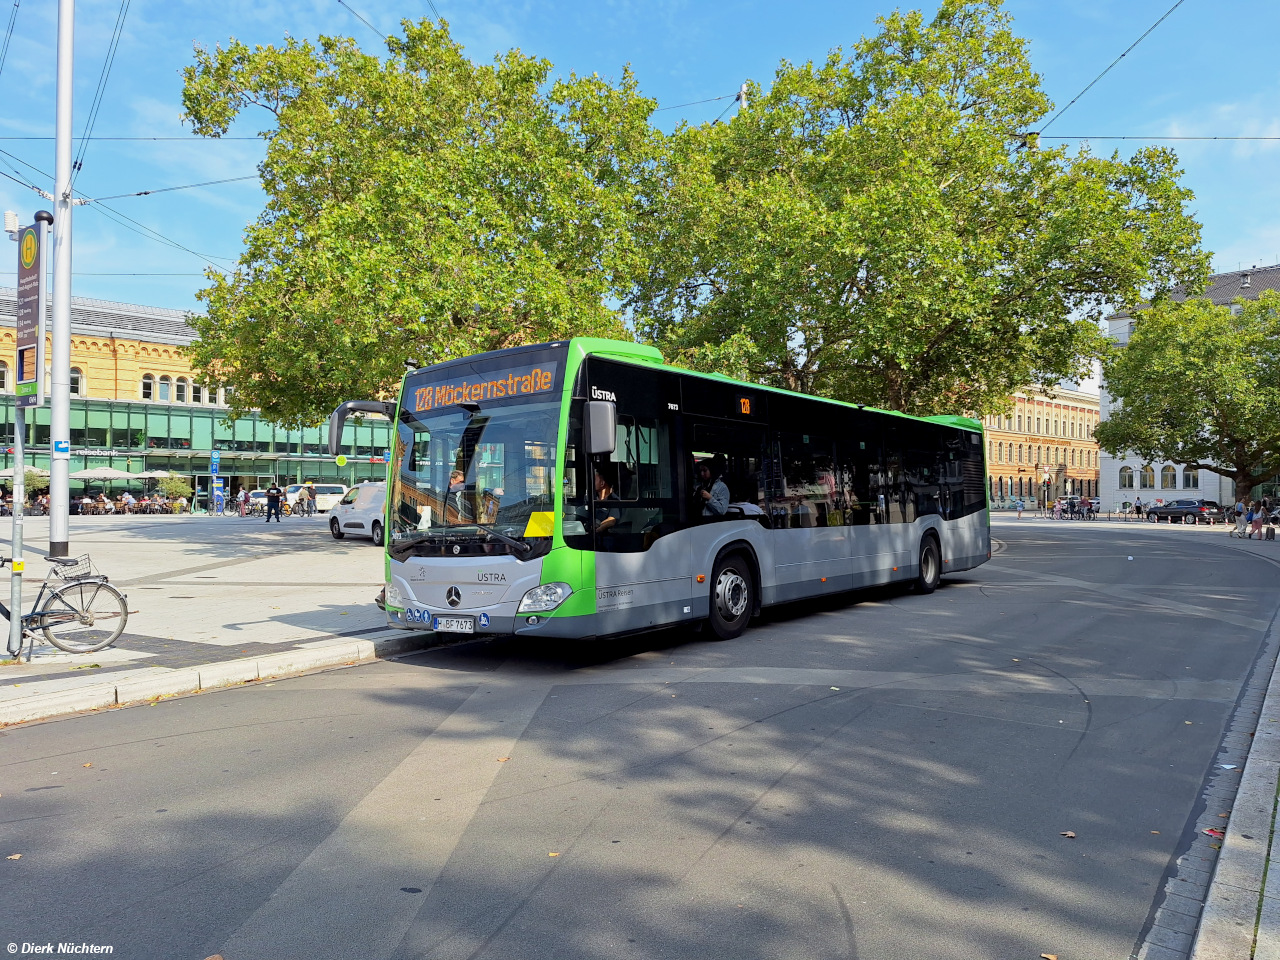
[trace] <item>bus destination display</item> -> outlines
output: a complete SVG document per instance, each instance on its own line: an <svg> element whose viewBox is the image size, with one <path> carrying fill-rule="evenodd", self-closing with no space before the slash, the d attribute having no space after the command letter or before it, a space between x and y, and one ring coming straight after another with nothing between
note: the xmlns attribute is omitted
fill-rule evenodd
<svg viewBox="0 0 1280 960"><path fill-rule="evenodd" d="M482 403L486 401L520 399L553 391L558 363L552 361L514 368L504 369L467 377L459 377L445 382L418 387L413 390L414 412L422 412L463 403Z"/></svg>

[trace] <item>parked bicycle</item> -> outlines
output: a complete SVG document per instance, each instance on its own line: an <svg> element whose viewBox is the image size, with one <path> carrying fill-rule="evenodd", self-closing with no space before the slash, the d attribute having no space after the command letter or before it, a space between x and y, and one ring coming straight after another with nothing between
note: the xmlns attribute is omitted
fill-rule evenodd
<svg viewBox="0 0 1280 960"><path fill-rule="evenodd" d="M110 646L122 633L127 623L127 597L108 582L108 576L95 572L88 554L75 558L46 557L51 567L28 613L20 613L22 637L30 640L28 660L34 645L38 630L51 645L69 653L92 653ZM0 601L0 613L10 621L13 613ZM10 564L12 557L0 557L0 567Z"/></svg>

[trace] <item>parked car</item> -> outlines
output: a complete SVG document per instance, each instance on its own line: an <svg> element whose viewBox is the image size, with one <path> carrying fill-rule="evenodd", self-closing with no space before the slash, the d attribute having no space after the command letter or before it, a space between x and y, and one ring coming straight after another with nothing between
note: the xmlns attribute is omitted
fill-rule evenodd
<svg viewBox="0 0 1280 960"><path fill-rule="evenodd" d="M1223 522L1224 513L1220 505L1214 501L1201 499L1180 499L1149 507L1146 511L1148 521L1155 522L1166 519L1170 522L1199 523Z"/></svg>
<svg viewBox="0 0 1280 960"><path fill-rule="evenodd" d="M385 480L360 484L349 489L337 504L330 511L329 527L333 538L340 540L349 535L370 537L375 546L384 545L384 521L386 486Z"/></svg>

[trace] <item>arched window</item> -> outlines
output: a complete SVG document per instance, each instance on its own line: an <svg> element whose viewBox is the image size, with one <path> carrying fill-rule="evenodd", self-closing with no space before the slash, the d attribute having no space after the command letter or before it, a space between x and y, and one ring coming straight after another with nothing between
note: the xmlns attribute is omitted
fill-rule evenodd
<svg viewBox="0 0 1280 960"><path fill-rule="evenodd" d="M162 376L159 380L159 385L158 399L163 402L168 402L172 400L172 381L170 377L166 376Z"/></svg>
<svg viewBox="0 0 1280 960"><path fill-rule="evenodd" d="M1017 450L1017 462L1020 463L1024 462L1023 459L1023 445L1019 443Z"/></svg>
<svg viewBox="0 0 1280 960"><path fill-rule="evenodd" d="M0 392L8 392L10 388L9 375L9 368L6 363L0 362Z"/></svg>
<svg viewBox="0 0 1280 960"><path fill-rule="evenodd" d="M1183 473L1183 487L1189 489L1199 489L1198 475L1198 471L1190 468L1184 468Z"/></svg>
<svg viewBox="0 0 1280 960"><path fill-rule="evenodd" d="M70 394L74 396L80 396L84 395L84 383L83 372L78 368L71 368L70 373Z"/></svg>
<svg viewBox="0 0 1280 960"><path fill-rule="evenodd" d="M1155 474L1152 466L1148 465L1142 467L1140 473L1140 489L1154 489L1155 485Z"/></svg>
<svg viewBox="0 0 1280 960"><path fill-rule="evenodd" d="M1119 485L1121 489L1132 489L1134 485L1133 469L1128 466L1122 466L1119 471Z"/></svg>
<svg viewBox="0 0 1280 960"><path fill-rule="evenodd" d="M1161 471L1161 489L1177 489L1177 471L1175 467L1171 465L1165 465Z"/></svg>
<svg viewBox="0 0 1280 960"><path fill-rule="evenodd" d="M187 402L188 394L188 381L184 378L180 377L176 379L175 388L175 401L179 403L183 403Z"/></svg>
<svg viewBox="0 0 1280 960"><path fill-rule="evenodd" d="M988 440L988 446L987 457L989 462L994 460L994 444L992 440Z"/></svg>
<svg viewBox="0 0 1280 960"><path fill-rule="evenodd" d="M142 377L141 386L141 398L144 400L154 400L156 395L156 387L154 375L146 374Z"/></svg>
<svg viewBox="0 0 1280 960"><path fill-rule="evenodd" d="M1070 466L1075 468L1076 464L1076 452L1073 447L1070 454Z"/></svg>

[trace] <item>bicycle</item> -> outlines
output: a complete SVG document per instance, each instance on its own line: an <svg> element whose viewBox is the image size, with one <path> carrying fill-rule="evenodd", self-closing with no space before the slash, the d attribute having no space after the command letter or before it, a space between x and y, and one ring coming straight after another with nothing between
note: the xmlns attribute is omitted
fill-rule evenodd
<svg viewBox="0 0 1280 960"><path fill-rule="evenodd" d="M108 582L108 577L94 571L88 554L73 558L45 557L52 565L28 613L20 613L22 637L32 639L28 651L28 661L34 647L36 631L41 631L48 642L62 651L70 653L91 653L104 649L116 641L126 627L128 614L126 596ZM0 613L8 622L13 612L0 601ZM10 564L12 557L0 557L0 567ZM21 647L13 656L21 656ZM51 580L59 585L50 587Z"/></svg>

